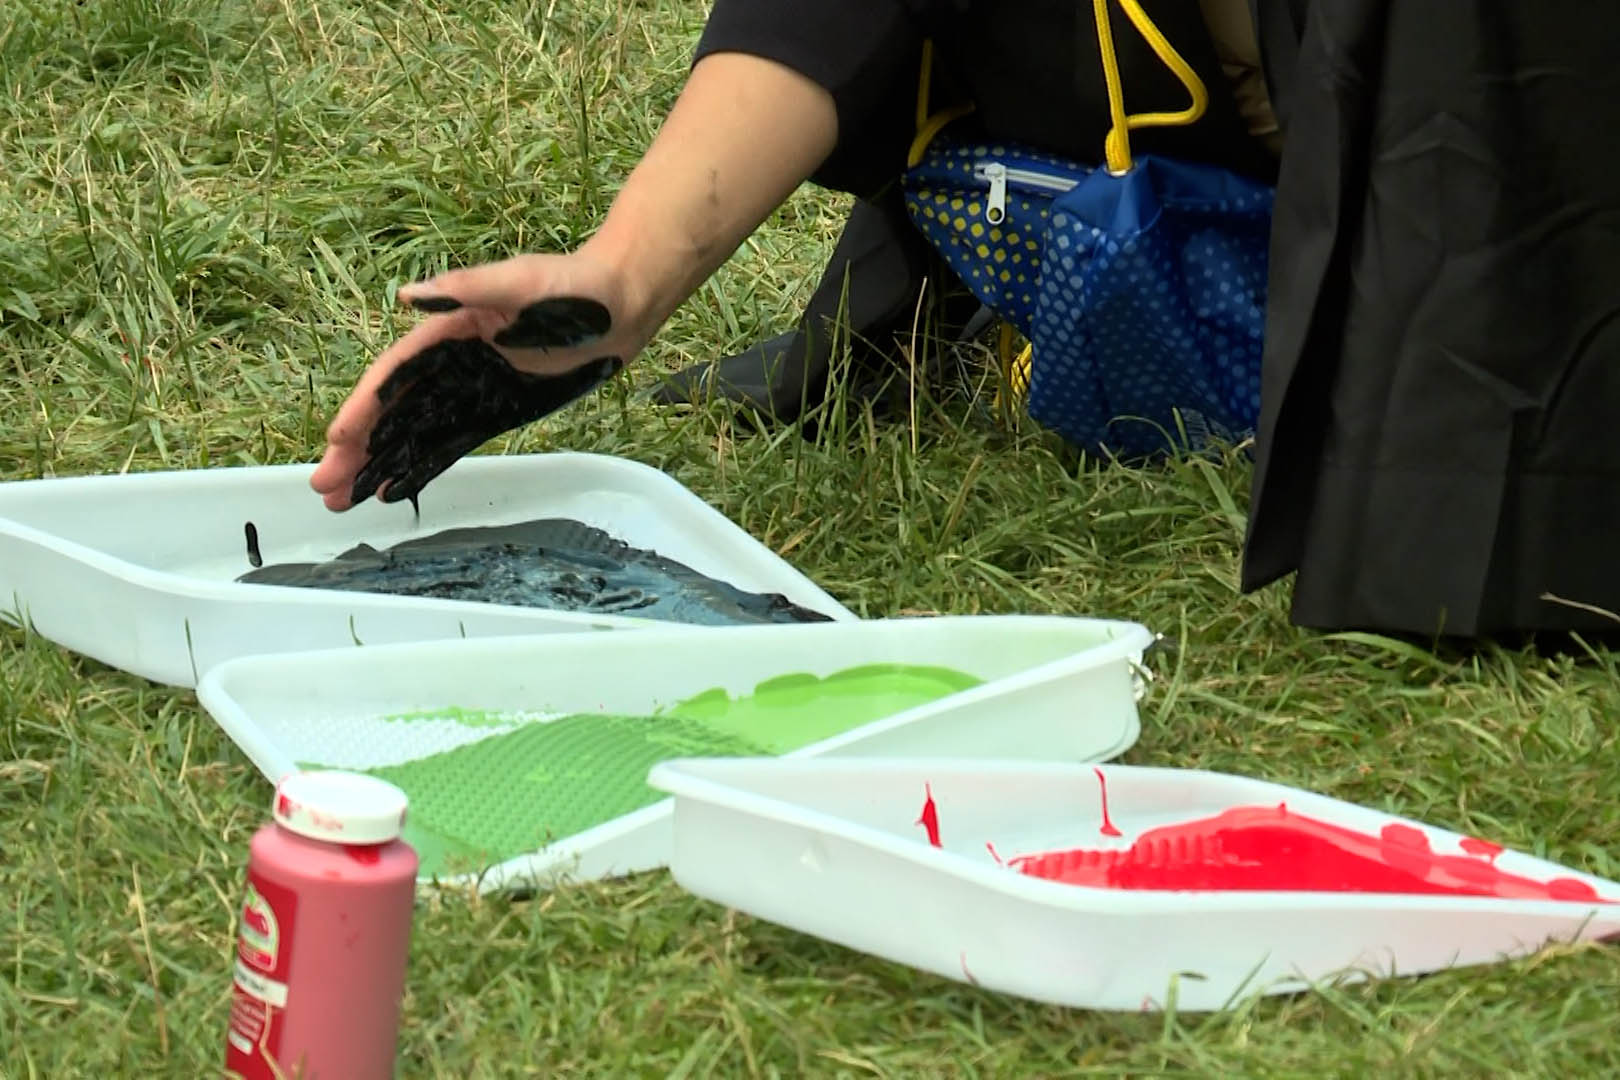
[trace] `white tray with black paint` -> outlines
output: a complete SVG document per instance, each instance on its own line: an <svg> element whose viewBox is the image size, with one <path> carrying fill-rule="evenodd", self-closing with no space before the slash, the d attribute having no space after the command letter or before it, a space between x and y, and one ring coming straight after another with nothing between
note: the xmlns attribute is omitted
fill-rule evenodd
<svg viewBox="0 0 1620 1080"><path fill-rule="evenodd" d="M628 460L586 453L464 457L433 483L422 499L420 522L409 505L368 502L341 514L328 511L308 486L313 464L156 472L0 483L0 615L78 653L161 683L190 687L214 664L239 656L334 647L495 635L626 629L665 625L645 618L570 612L465 601L239 583L234 579L251 570L244 525L254 523L265 563L323 562L363 542L379 549L451 528L511 524L547 518L573 519L749 592L776 593L836 621L855 616L793 567L667 474Z"/></svg>

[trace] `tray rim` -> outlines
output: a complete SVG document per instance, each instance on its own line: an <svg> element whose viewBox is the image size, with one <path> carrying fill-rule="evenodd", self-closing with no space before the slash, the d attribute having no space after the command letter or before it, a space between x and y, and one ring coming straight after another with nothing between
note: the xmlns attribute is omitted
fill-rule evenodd
<svg viewBox="0 0 1620 1080"><path fill-rule="evenodd" d="M902 770L970 771L982 776L1049 776L1080 780L1099 768L1105 776L1130 773L1141 776L1242 782L1249 790L1316 807L1349 808L1454 841L1466 836L1450 829L1267 780L1214 770L1097 762L1075 763L993 759L966 763L960 758L908 757L867 758L847 755L813 762L792 762L785 757L686 757L659 762L649 770L648 785L668 792L675 801L677 829L682 798L744 816L824 835L955 878L977 888L1071 914L1101 915L1168 914L1193 909L1213 911L1340 910L1420 911L1449 910L1487 911L1504 909L1562 916L1580 909L1611 912L1620 923L1620 884L1504 845L1504 852L1613 894L1610 901L1547 900L1431 894L1339 893L1310 890L1125 890L1066 884L1021 874L783 798L746 790L701 772L743 772L805 765L826 772L842 771L867 776Z"/></svg>

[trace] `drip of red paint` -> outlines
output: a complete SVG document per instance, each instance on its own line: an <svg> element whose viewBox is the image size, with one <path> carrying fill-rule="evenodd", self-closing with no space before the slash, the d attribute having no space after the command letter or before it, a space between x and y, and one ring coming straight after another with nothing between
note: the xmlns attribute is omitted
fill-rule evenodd
<svg viewBox="0 0 1620 1080"><path fill-rule="evenodd" d="M961 951L959 955L961 970L966 980L971 984L977 986L978 981L969 968L966 961L965 951Z"/></svg>
<svg viewBox="0 0 1620 1080"><path fill-rule="evenodd" d="M1007 864L1028 875L1075 885L1144 890L1299 891L1405 894L1441 894L1571 901L1599 901L1591 886L1569 877L1544 882L1502 872L1491 862L1466 855L1433 854L1423 831L1393 823L1374 836L1293 813L1279 807L1235 807L1213 817L1149 830L1125 850L1074 850L1015 857Z"/></svg>
<svg viewBox="0 0 1620 1080"><path fill-rule="evenodd" d="M1100 785L1102 816L1103 820L1100 830L1101 835L1112 837L1118 837L1122 835L1120 831L1110 820L1108 802L1107 784L1105 775L1100 768L1093 768Z"/></svg>
<svg viewBox="0 0 1620 1080"><path fill-rule="evenodd" d="M937 809L931 794L931 787L925 783L925 799L920 816L914 824L919 824L924 826L927 833L929 843L935 847L941 847L940 834Z"/></svg>
<svg viewBox="0 0 1620 1080"><path fill-rule="evenodd" d="M1004 861L997 851L992 842L986 842L986 848L998 865L1005 865Z"/></svg>
<svg viewBox="0 0 1620 1080"><path fill-rule="evenodd" d="M351 859L364 865L375 865L381 861L381 846L365 846L345 845L344 850Z"/></svg>

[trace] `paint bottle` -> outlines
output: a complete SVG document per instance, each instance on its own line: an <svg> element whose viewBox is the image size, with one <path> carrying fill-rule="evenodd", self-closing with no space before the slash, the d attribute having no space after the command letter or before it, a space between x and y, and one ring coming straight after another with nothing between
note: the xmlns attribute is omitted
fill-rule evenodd
<svg viewBox="0 0 1620 1080"><path fill-rule="evenodd" d="M418 856L400 837L408 804L400 788L374 777L334 770L291 773L277 785L272 818L251 840L235 961L225 1074L235 1080L371 1080L392 1077L413 910Z"/></svg>

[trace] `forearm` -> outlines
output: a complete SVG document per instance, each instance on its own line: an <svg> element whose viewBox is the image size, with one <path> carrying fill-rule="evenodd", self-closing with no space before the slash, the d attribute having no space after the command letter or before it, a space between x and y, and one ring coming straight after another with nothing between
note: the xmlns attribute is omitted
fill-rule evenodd
<svg viewBox="0 0 1620 1080"><path fill-rule="evenodd" d="M616 198L600 230L581 249L619 270L625 283L626 316L649 337L815 169L834 148L837 122L833 99L825 90L787 67L741 53L719 53L700 60L653 143Z"/></svg>

